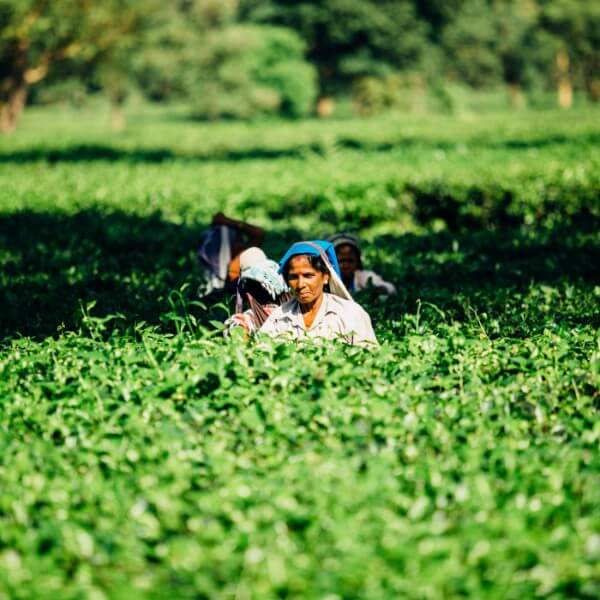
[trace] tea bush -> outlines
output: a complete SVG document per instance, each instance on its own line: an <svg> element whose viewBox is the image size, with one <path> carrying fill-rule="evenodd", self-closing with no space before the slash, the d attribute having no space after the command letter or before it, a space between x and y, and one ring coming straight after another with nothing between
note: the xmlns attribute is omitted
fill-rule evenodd
<svg viewBox="0 0 600 600"><path fill-rule="evenodd" d="M598 113L573 116L542 113L423 122L406 119L296 124L189 124L166 112L136 118L127 133L113 139L82 114L85 131L58 114L32 113L17 137L0 139L0 331L0 598L100 598L596 598L600 593L600 396L598 172ZM266 249L276 257L290 241L350 226L366 238L365 261L398 286L399 294L384 303L367 293L358 299L370 311L382 347L372 351L332 344L292 344L222 339L218 326L228 305L205 307L194 296L200 274L193 254L202 231L217 209L253 220L267 227Z"/></svg>

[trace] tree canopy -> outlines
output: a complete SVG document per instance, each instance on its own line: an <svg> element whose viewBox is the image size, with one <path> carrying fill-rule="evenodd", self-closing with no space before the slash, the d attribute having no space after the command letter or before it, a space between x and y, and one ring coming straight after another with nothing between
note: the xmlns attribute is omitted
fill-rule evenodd
<svg viewBox="0 0 600 600"><path fill-rule="evenodd" d="M197 115L210 118L229 116L248 118L261 114L279 113L292 117L305 115L314 108L316 97L353 93L366 98L378 96L372 106L388 104L403 96L406 86L441 91L449 82L479 88L506 85L516 100L527 89L556 89L560 105L569 106L576 90L597 101L600 97L600 4L583 0L176 0L172 2L128 0L0 0L0 131L12 130L33 86L42 87L71 78L89 89L103 89L117 110L133 87L154 100L187 99Z"/></svg>
<svg viewBox="0 0 600 600"><path fill-rule="evenodd" d="M0 0L0 131L14 128L18 115L25 103L29 86L44 80L58 63L72 62L93 65L97 63L112 64L119 53L135 42L144 28L150 24L154 6L158 6L156 0L150 0L143 5L135 0L108 0L101 2L91 2L87 0L72 0L68 2L60 2L49 0Z"/></svg>
<svg viewBox="0 0 600 600"><path fill-rule="evenodd" d="M295 29L307 43L309 60L317 66L322 93L331 93L350 85L358 77L369 75L384 75L392 71L419 70L427 45L428 23L418 18L413 0L320 0L293 2L282 0L243 0L241 4L242 17L251 21L273 23Z"/></svg>

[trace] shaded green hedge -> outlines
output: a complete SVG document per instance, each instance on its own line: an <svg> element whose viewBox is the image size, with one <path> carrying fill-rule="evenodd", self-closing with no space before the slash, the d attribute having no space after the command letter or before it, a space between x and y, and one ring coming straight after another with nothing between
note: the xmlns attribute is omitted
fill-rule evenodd
<svg viewBox="0 0 600 600"><path fill-rule="evenodd" d="M589 115L534 115L426 122L408 120L211 126L140 117L122 137L110 138L95 121L39 121L34 111L17 137L0 139L0 501L0 598L361 598L595 598L600 595L599 316L598 148L592 143L597 128ZM195 299L200 274L194 250L212 214L219 210L256 221L267 228L266 251L276 258L292 240L352 227L366 238L364 262L397 285L398 295L383 302L368 291L358 298L371 314L381 347L373 352L330 343L311 345L223 340L219 329L228 304L205 307Z"/></svg>

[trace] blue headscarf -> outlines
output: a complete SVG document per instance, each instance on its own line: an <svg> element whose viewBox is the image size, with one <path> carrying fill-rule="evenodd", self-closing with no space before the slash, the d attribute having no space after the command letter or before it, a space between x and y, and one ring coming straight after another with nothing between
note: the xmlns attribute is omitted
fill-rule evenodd
<svg viewBox="0 0 600 600"><path fill-rule="evenodd" d="M312 240L310 241L303 241L295 243L289 248L279 262L279 272L282 273L287 262L294 256L301 255L320 256L321 252L315 246L319 246L340 278L341 274L336 255L334 245L329 242L321 240Z"/></svg>

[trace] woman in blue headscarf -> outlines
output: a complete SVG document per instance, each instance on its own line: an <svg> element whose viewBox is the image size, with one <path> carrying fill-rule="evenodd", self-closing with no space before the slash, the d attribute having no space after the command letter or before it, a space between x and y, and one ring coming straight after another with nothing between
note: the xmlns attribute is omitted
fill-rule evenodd
<svg viewBox="0 0 600 600"><path fill-rule="evenodd" d="M362 345L377 344L369 316L360 305L353 301L350 294L342 282L334 247L331 243L319 240L294 243L284 255L279 264L281 272L294 297L276 309L261 327L260 332L273 336L286 335L293 338L338 338L348 343Z"/></svg>

